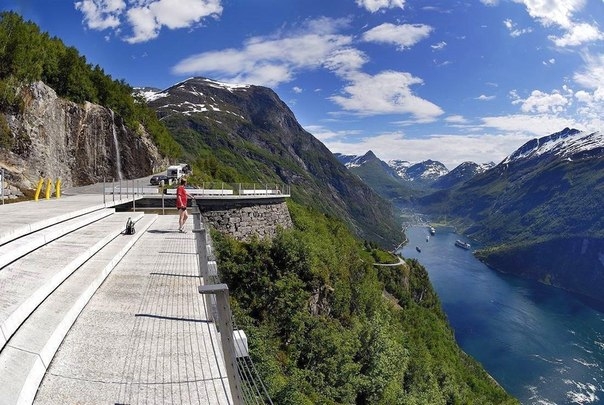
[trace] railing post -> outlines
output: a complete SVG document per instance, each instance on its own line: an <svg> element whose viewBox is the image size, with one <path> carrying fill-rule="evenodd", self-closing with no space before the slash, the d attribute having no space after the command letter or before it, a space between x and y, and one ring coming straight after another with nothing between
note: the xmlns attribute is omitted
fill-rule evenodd
<svg viewBox="0 0 604 405"><path fill-rule="evenodd" d="M192 211L194 227L193 231L196 235L196 243L199 260L199 276L204 279L204 284L208 284L208 267L207 244L206 230L203 226L201 218L201 212L195 198L192 201Z"/></svg>
<svg viewBox="0 0 604 405"><path fill-rule="evenodd" d="M4 177L5 179L4 172L4 168L0 169L0 194L2 202L2 205L4 205Z"/></svg>
<svg viewBox="0 0 604 405"><path fill-rule="evenodd" d="M135 187L136 187L134 179L132 181L132 189L133 207L133 211L136 212L136 191Z"/></svg>
<svg viewBox="0 0 604 405"><path fill-rule="evenodd" d="M232 398L234 405L244 405L242 385L240 376L237 370L237 364L235 346L233 336L233 330L230 306L229 303L229 293L227 284L216 284L214 285L201 285L198 290L200 294L211 294L215 295L217 304L218 316L216 323L220 335L223 351L223 355Z"/></svg>

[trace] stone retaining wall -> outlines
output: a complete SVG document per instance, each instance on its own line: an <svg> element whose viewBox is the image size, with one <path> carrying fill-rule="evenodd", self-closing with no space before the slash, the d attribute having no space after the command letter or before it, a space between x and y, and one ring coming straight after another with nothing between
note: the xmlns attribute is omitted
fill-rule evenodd
<svg viewBox="0 0 604 405"><path fill-rule="evenodd" d="M293 224L285 201L277 202L268 202L258 203L252 205L246 205L222 209L218 207L206 208L202 208L202 215L207 222L217 230L228 234L239 240L249 240L254 234L261 238L272 238L279 227L286 229L291 228Z"/></svg>

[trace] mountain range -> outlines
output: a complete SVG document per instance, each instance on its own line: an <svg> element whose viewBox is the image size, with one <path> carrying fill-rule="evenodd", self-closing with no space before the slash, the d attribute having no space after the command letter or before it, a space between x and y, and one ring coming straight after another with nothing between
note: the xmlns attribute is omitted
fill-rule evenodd
<svg viewBox="0 0 604 405"><path fill-rule="evenodd" d="M336 155L350 170L362 178L383 196L431 217L437 222L451 224L484 247L476 252L477 256L491 267L600 299L604 281L604 137L601 132L586 132L566 128L559 132L527 142L497 165L465 162L449 172L441 163L430 160L414 164L401 160L382 162L371 151L362 157Z"/></svg>
<svg viewBox="0 0 604 405"><path fill-rule="evenodd" d="M416 163L412 163L405 160L392 160L385 162L379 159L372 151L368 151L364 156L335 154L339 161L368 184L379 194L400 206L408 206L414 200L435 190L451 188L468 180L474 176L485 171L494 166L494 163L479 164L472 162L465 162L450 171L440 161L428 160Z"/></svg>
<svg viewBox="0 0 604 405"><path fill-rule="evenodd" d="M457 187L425 197L420 201L428 212L454 218L458 226L469 236L483 243L487 247L477 252L478 256L489 265L503 271L534 279L601 300L601 291L604 285L604 135L600 132L589 133L566 128L561 131L526 143L493 168Z"/></svg>

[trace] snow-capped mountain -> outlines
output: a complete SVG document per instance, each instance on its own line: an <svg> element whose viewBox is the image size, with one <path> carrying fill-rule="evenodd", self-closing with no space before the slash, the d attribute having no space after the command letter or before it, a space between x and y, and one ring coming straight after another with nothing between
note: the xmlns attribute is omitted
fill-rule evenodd
<svg viewBox="0 0 604 405"><path fill-rule="evenodd" d="M495 163L494 162L479 164L467 161L469 162L464 162L446 174L440 177L434 182L433 187L434 188L446 189L462 183L469 180L475 176L484 172L494 167Z"/></svg>
<svg viewBox="0 0 604 405"><path fill-rule="evenodd" d="M361 156L353 155L344 155L339 153L335 153L336 158L343 164L348 168L352 168L361 166L363 164L367 161L366 156L366 155Z"/></svg>
<svg viewBox="0 0 604 405"><path fill-rule="evenodd" d="M238 97L250 89L250 85L224 83L201 77L194 77L176 84L165 90L161 90L150 88L139 88L135 89L135 94L144 98L147 103L153 103L157 110L162 115L170 115L175 113L184 115L188 115L210 111L215 112L231 113L239 117L243 118L237 108L229 100L224 98L224 91L231 93L238 93Z"/></svg>
<svg viewBox="0 0 604 405"><path fill-rule="evenodd" d="M598 132L588 133L573 129L565 128L564 130L544 137L532 140L526 143L512 154L507 157L501 164L504 165L536 158L561 158L570 160L604 155L604 137L602 133Z"/></svg>
<svg viewBox="0 0 604 405"><path fill-rule="evenodd" d="M440 177L448 173L449 171L441 162L430 160L423 161L415 164L402 160L391 160L386 163L404 180L409 181L417 181L425 183L429 183L435 181Z"/></svg>

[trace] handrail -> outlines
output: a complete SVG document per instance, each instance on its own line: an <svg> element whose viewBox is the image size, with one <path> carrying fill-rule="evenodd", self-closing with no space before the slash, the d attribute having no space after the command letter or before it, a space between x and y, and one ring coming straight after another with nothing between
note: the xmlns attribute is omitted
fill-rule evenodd
<svg viewBox="0 0 604 405"><path fill-rule="evenodd" d="M229 304L229 294L228 285L220 283L217 272L215 273L215 261L211 254L211 240L202 219L200 209L195 198L192 198L192 212L197 245L197 250L199 257L199 274L205 283L198 288L199 293L207 295L206 304L206 312L215 324L221 335L222 350L227 371L232 398L236 405L240 404L267 403L272 405L272 401L269 396L265 386L248 352L247 339L243 330L237 328Z"/></svg>

